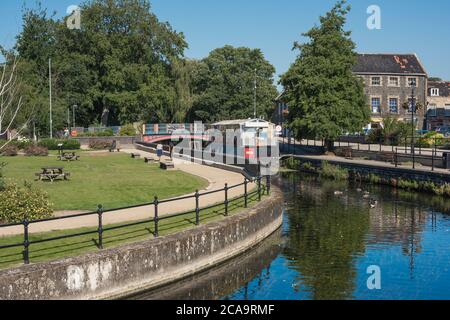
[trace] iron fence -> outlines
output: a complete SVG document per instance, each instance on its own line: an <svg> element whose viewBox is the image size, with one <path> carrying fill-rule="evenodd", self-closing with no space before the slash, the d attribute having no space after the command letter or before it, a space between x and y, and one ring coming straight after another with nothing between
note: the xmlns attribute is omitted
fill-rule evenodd
<svg viewBox="0 0 450 320"><path fill-rule="evenodd" d="M108 210L104 210L103 206L99 205L97 211L77 214L61 217L55 217L30 221L25 219L21 222L0 225L0 229L11 227L23 226L23 242L4 245L0 245L0 250L18 247L23 247L22 255L24 264L30 264L30 246L37 244L89 235L97 234L97 246L99 250L103 249L103 237L105 232L145 224L153 224L154 229L153 233L154 237L159 237L159 223L164 220L195 213L195 226L200 225L200 220L201 212L215 207L222 204L224 205L224 216L229 216L229 191L244 186L244 194L234 198L230 201L244 199L244 207L247 208L249 197L258 194L258 201L261 201L263 193L270 194L271 186L271 180L270 176L266 176L266 182L264 186L262 182L263 177L260 176L252 180L245 178L243 183L230 186L227 184L221 189L200 193L198 190L192 195L163 200L159 200L156 196L153 202L137 205ZM97 214L98 220L98 225L96 230L70 234L31 241L30 236L29 229L32 224L83 217L92 216ZM129 209L153 205L154 210L152 218L140 221L106 227L104 226L103 221L104 214ZM186 212L163 215L160 215L159 208L161 204L179 201L188 199L195 199L195 209ZM200 207L200 201L202 196L224 192L224 202L215 204L205 207ZM257 187L255 191L248 192L248 184L256 181Z"/></svg>

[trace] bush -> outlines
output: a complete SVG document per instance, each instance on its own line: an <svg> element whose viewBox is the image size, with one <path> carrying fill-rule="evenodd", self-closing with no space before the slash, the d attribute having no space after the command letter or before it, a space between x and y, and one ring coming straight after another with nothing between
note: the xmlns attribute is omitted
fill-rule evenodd
<svg viewBox="0 0 450 320"><path fill-rule="evenodd" d="M0 163L0 192L4 190L5 186L5 182L3 176L3 169L6 165L6 163Z"/></svg>
<svg viewBox="0 0 450 320"><path fill-rule="evenodd" d="M112 142L104 140L92 140L94 141L90 141L89 146L90 149L95 150L107 150L111 148L112 144Z"/></svg>
<svg viewBox="0 0 450 320"><path fill-rule="evenodd" d="M3 156L17 156L18 152L18 149L16 145L11 143L12 144L8 144L2 147L2 149L0 149L0 155Z"/></svg>
<svg viewBox="0 0 450 320"><path fill-rule="evenodd" d="M29 185L25 185L23 188L15 184L7 184L4 189L0 193L0 221L3 223L15 223L23 221L24 219L31 220L41 219L50 217L52 212L52 206L48 199L48 195L40 190L34 189Z"/></svg>
<svg viewBox="0 0 450 320"><path fill-rule="evenodd" d="M346 180L349 178L349 174L348 170L345 169L338 166L331 165L327 162L323 162L320 174L321 174L322 177L328 178L336 180Z"/></svg>
<svg viewBox="0 0 450 320"><path fill-rule="evenodd" d="M122 127L121 126L120 132L120 136L136 136L136 130L132 124L128 124Z"/></svg>
<svg viewBox="0 0 450 320"><path fill-rule="evenodd" d="M25 155L28 156L48 156L48 150L46 147L36 146L33 145L28 147L24 150Z"/></svg>
<svg viewBox="0 0 450 320"><path fill-rule="evenodd" d="M64 150L76 150L80 149L80 145L79 141L72 139L63 140L51 139L44 139L40 141L39 140L38 146L47 148L49 150L59 150L58 144L62 144Z"/></svg>

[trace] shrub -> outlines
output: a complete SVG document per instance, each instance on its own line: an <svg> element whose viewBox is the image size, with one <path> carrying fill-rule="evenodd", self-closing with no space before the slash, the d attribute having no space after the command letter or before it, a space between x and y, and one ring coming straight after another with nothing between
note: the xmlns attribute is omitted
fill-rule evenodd
<svg viewBox="0 0 450 320"><path fill-rule="evenodd" d="M28 147L24 150L25 155L28 156L48 156L48 150L46 147L36 146L33 145Z"/></svg>
<svg viewBox="0 0 450 320"><path fill-rule="evenodd" d="M136 130L132 124L128 124L122 127L121 126L120 132L120 136L135 136L136 134Z"/></svg>
<svg viewBox="0 0 450 320"><path fill-rule="evenodd" d="M17 156L18 152L18 149L16 145L11 143L12 144L8 144L2 147L2 149L0 149L0 155L3 156Z"/></svg>
<svg viewBox="0 0 450 320"><path fill-rule="evenodd" d="M3 169L6 165L6 163L0 163L0 192L4 190L5 186L5 182L3 176Z"/></svg>
<svg viewBox="0 0 450 320"><path fill-rule="evenodd" d="M53 139L42 139L38 144L39 146L47 148L49 150L59 150L58 144L62 144L64 150L76 150L80 149L80 145L79 141L72 139L61 140Z"/></svg>
<svg viewBox="0 0 450 320"><path fill-rule="evenodd" d="M24 219L31 220L46 218L50 217L52 211L52 206L48 199L48 195L40 190L34 189L29 185L21 187L15 184L7 184L4 189L0 193L0 221L4 223L15 223L23 221Z"/></svg>
<svg viewBox="0 0 450 320"><path fill-rule="evenodd" d="M89 148L95 150L106 150L112 147L112 142L104 140L91 140L89 144Z"/></svg>
<svg viewBox="0 0 450 320"><path fill-rule="evenodd" d="M320 174L321 174L322 177L328 178L336 180L346 180L349 178L349 174L348 170L345 169L338 166L331 165L327 162L323 162Z"/></svg>

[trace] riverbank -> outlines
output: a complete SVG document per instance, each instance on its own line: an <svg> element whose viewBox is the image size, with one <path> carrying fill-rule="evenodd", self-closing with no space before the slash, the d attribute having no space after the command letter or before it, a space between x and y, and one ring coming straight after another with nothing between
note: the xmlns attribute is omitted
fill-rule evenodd
<svg viewBox="0 0 450 320"><path fill-rule="evenodd" d="M419 169L413 169L393 167L388 164L365 160L363 161L344 159L336 157L324 156L296 156L285 160L284 164L288 169L321 175L327 178L338 180L350 180L385 185L412 191L425 192L441 196L450 196L450 173L447 171L432 172Z"/></svg>
<svg viewBox="0 0 450 320"><path fill-rule="evenodd" d="M115 298L158 287L208 269L240 254L255 246L278 229L282 225L283 196L280 190L273 188L271 195L252 208L223 220L167 236L62 260L25 266L8 270L0 271L0 300L14 299L100 299Z"/></svg>

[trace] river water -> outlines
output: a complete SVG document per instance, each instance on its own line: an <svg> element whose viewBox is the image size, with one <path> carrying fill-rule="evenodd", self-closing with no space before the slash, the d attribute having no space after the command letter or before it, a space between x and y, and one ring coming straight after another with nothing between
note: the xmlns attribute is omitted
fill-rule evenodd
<svg viewBox="0 0 450 320"><path fill-rule="evenodd" d="M394 188L325 180L312 176L293 173L280 176L276 182L282 189L285 195L285 217L283 227L260 245L243 255L209 271L187 279L174 285L138 295L132 299L209 299L278 300L291 299L295 300L314 299L450 299L450 199L398 190ZM377 266L380 273L375 274L377 282L373 282L373 273L367 273L370 266ZM370 283L380 284L381 289L368 289L368 278Z"/></svg>

